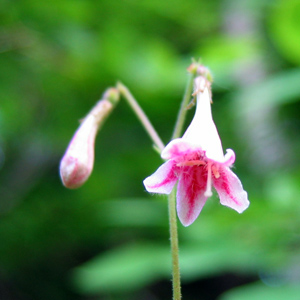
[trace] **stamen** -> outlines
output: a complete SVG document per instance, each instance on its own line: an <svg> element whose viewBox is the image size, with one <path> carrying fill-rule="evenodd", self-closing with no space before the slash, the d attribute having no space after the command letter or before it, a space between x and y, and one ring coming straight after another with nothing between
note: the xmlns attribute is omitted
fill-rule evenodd
<svg viewBox="0 0 300 300"><path fill-rule="evenodd" d="M212 171L216 179L218 179L220 176L220 174L216 166L214 164L212 167Z"/></svg>
<svg viewBox="0 0 300 300"><path fill-rule="evenodd" d="M200 160L192 160L190 161L186 161L177 163L176 165L180 167L181 166L192 166L196 165L198 166L207 164L204 162L206 161Z"/></svg>
<svg viewBox="0 0 300 300"><path fill-rule="evenodd" d="M211 171L212 173L211 167L211 163L210 161L207 165L207 185L206 190L204 194L205 197L211 197L212 195L212 181L211 174L212 176Z"/></svg>

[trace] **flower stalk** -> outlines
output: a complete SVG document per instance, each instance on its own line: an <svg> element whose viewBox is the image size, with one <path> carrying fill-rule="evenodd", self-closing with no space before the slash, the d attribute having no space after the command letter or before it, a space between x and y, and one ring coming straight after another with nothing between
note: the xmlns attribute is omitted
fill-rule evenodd
<svg viewBox="0 0 300 300"><path fill-rule="evenodd" d="M165 147L161 139L157 133L153 126L144 112L141 108L136 100L130 92L128 88L120 82L117 83L117 88L122 96L123 96L138 118L142 124L148 134L152 140L154 144L155 148L157 148L160 154L164 147Z"/></svg>
<svg viewBox="0 0 300 300"><path fill-rule="evenodd" d="M173 296L173 300L180 300L181 298L181 286L180 275L179 254L178 231L177 227L176 204L176 190L174 189L168 197L168 205L170 233L170 239L172 258L172 276Z"/></svg>

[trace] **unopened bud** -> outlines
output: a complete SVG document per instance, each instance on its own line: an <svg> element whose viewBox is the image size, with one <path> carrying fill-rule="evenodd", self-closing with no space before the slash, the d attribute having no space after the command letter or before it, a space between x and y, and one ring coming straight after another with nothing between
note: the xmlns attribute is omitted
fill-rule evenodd
<svg viewBox="0 0 300 300"><path fill-rule="evenodd" d="M65 187L72 189L77 188L84 184L89 177L93 169L94 161L94 147L96 135L99 129L113 109L118 102L119 98L119 94L117 90L113 88L110 88L104 93L103 98L95 106L83 120L80 126L74 135L60 163L60 176Z"/></svg>

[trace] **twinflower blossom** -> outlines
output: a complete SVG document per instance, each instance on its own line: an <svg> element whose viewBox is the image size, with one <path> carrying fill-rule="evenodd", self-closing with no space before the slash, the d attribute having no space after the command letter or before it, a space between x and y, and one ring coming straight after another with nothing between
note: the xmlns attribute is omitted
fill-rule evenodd
<svg viewBox="0 0 300 300"><path fill-rule="evenodd" d="M60 163L60 176L65 187L72 189L82 186L89 177L93 169L94 161L94 147L96 135L100 127L111 112L119 100L119 94L117 90L113 88L109 88L103 96L103 97L88 114L82 121L80 126L75 133Z"/></svg>
<svg viewBox="0 0 300 300"><path fill-rule="evenodd" d="M247 192L243 190L242 184L238 178L230 169L235 160L235 154L233 150L227 148L227 153L224 155L220 138L213 120L211 110L211 98L210 83L204 77L200 76L195 79L195 93L197 101L195 115L190 125L182 137L172 140L164 149L161 154L161 158L168 160L158 168L156 172L144 180L144 185L147 191L153 193L170 194L177 181L177 213L180 220L184 226L188 226L193 223L201 211L207 199L212 196L212 188L213 186L219 195L220 203L233 209L240 213L244 211L249 205Z"/></svg>

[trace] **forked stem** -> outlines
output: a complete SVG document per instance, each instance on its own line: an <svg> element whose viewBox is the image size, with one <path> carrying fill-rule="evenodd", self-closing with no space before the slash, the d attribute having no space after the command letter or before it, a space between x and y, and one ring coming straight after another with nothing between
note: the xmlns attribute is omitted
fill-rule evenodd
<svg viewBox="0 0 300 300"><path fill-rule="evenodd" d="M179 255L178 230L177 227L176 202L176 189L174 188L168 198L169 221L170 231L170 238L172 257L172 274L173 296L173 300L181 300L181 283L180 278ZM158 148L161 153L165 146L158 135L148 118L143 111L139 105L126 86L119 82L117 85L117 88L122 96L126 99L128 103L135 113L147 132L157 148ZM183 128L186 115L187 111L187 107L190 101L193 89L193 84L196 73L194 72L190 72L185 92L178 115L172 138L173 139L180 137Z"/></svg>

